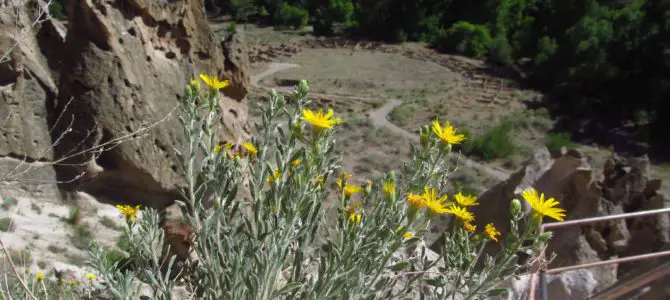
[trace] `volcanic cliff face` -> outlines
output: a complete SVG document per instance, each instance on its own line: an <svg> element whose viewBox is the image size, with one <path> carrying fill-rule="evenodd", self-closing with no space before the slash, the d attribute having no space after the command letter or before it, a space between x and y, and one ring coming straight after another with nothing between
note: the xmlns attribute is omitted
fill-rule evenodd
<svg viewBox="0 0 670 300"><path fill-rule="evenodd" d="M8 120L3 128L0 143L0 155L48 162L61 161L55 168L60 189L64 191L82 190L101 200L164 207L177 197L177 187L184 182L179 173L174 147L181 149L184 142L183 131L178 121L179 102L187 82L202 72L230 80L233 86L222 91L221 103L223 119L222 129L219 133L222 140L234 141L245 137L247 79L245 52L239 38L233 34L225 40L215 38L208 25L202 0L166 1L141 0L103 1L70 1L68 27L53 19L42 22L33 32L28 29L36 17L38 7L25 6L25 1L13 0L5 4L15 9L4 10L0 18L0 53L5 53L17 41L24 39L11 54L10 61L1 65L0 74L2 118ZM97 151L86 150L105 145Z"/></svg>
<svg viewBox="0 0 670 300"><path fill-rule="evenodd" d="M186 83L203 73L230 80L232 85L221 91L221 112L223 119L218 133L220 141L236 141L248 138L246 93L249 85L247 53L240 32L230 32L223 38L215 38L207 22L203 0L160 1L152 0L127 0L111 1L93 0L69 1L67 21L46 18L44 7L40 1L0 0L0 56L7 56L0 64L0 196L18 199L17 203L2 211L2 217L12 221L12 227L2 240L14 250L38 253L40 261L50 263L69 257L70 263L81 264L86 248L72 245L74 226L85 228L105 244L113 244L119 233L110 222L120 221L114 207L99 203L142 205L162 209L180 197L178 191L185 183L174 149L185 150L184 132L178 120L180 102ZM174 206L164 211L167 242L182 244L189 232ZM81 212L71 226L62 223L72 212L73 201ZM35 270L38 260L24 262Z"/></svg>

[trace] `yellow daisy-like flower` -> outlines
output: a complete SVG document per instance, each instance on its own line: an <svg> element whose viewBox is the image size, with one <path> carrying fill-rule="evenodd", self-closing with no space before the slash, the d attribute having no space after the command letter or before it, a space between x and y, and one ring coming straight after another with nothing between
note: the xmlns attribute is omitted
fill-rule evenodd
<svg viewBox="0 0 670 300"><path fill-rule="evenodd" d="M463 225L466 231L470 232L474 232L476 229L476 225L474 225L468 222L465 222Z"/></svg>
<svg viewBox="0 0 670 300"><path fill-rule="evenodd" d="M360 192L364 189L361 187L356 185L352 185L348 184L345 180L344 184L341 180L337 180L337 184L340 188L344 190L344 193L346 197L350 197L355 194Z"/></svg>
<svg viewBox="0 0 670 300"><path fill-rule="evenodd" d="M96 275L95 275L91 273L88 273L84 276L89 280L95 280L97 278Z"/></svg>
<svg viewBox="0 0 670 300"><path fill-rule="evenodd" d="M433 122L432 131L441 139L442 143L453 144L458 144L465 140L465 136L462 134L457 134L455 129L449 122L445 122L444 129L436 119Z"/></svg>
<svg viewBox="0 0 670 300"><path fill-rule="evenodd" d="M341 123L341 120L338 118L332 118L333 110L329 108L328 113L324 114L322 109L319 109L316 113L311 110L305 109L304 108L302 117L300 119L309 123L316 128L320 130L327 129L331 129L333 126Z"/></svg>
<svg viewBox="0 0 670 300"><path fill-rule="evenodd" d="M117 210L127 219L125 220L135 221L137 218L137 212L140 211L140 205L133 207L129 205L116 205Z"/></svg>
<svg viewBox="0 0 670 300"><path fill-rule="evenodd" d="M294 167L298 167L301 166L301 161L300 159L296 159L292 161L291 160L290 165Z"/></svg>
<svg viewBox="0 0 670 300"><path fill-rule="evenodd" d="M409 193L407 197L407 201L409 204L418 208L425 206L423 195L417 194L413 194Z"/></svg>
<svg viewBox="0 0 670 300"><path fill-rule="evenodd" d="M250 142L244 142L242 145L251 156L256 156L258 153L258 151L256 147Z"/></svg>
<svg viewBox="0 0 670 300"><path fill-rule="evenodd" d="M442 214L448 212L449 203L446 202L447 196L445 195L439 198L438 197L436 188L425 187L424 191L423 200L427 208L433 212L438 214Z"/></svg>
<svg viewBox="0 0 670 300"><path fill-rule="evenodd" d="M267 180L268 184L273 184L273 183L281 178L281 174L278 169L275 169L272 175L273 176L268 177Z"/></svg>
<svg viewBox="0 0 670 300"><path fill-rule="evenodd" d="M490 223L486 225L485 230L485 235L497 242L499 241L497 237L497 236L501 235L501 232L500 232L496 229L492 223Z"/></svg>
<svg viewBox="0 0 670 300"><path fill-rule="evenodd" d="M444 211L446 213L452 214L465 223L469 223L473 222L475 218L473 214L463 207L453 206L452 206Z"/></svg>
<svg viewBox="0 0 670 300"><path fill-rule="evenodd" d="M396 190L396 188L395 183L391 182L383 182L383 192L388 196L395 194Z"/></svg>
<svg viewBox="0 0 670 300"><path fill-rule="evenodd" d="M38 281L42 281L43 280L45 276L44 273L40 272L36 274L36 278Z"/></svg>
<svg viewBox="0 0 670 300"><path fill-rule="evenodd" d="M362 218L362 214L357 213L353 212L349 214L349 219L351 222L360 223Z"/></svg>
<svg viewBox="0 0 670 300"><path fill-rule="evenodd" d="M221 152L222 148L220 145L218 145L214 147L213 151L216 153L217 153Z"/></svg>
<svg viewBox="0 0 670 300"><path fill-rule="evenodd" d="M414 235L412 232L411 232L406 232L403 234L403 238L406 239L410 239L415 236Z"/></svg>
<svg viewBox="0 0 670 300"><path fill-rule="evenodd" d="M522 192L522 196L529 204L532 208L536 215L536 217L540 218L543 216L547 216L557 220L558 221L564 221L565 215L565 210L556 206L560 203L553 198L546 199L545 201L544 197L544 193L539 194L534 188L529 188Z"/></svg>
<svg viewBox="0 0 670 300"><path fill-rule="evenodd" d="M469 195L467 196L459 192L454 197L458 205L463 207L480 205L477 201L477 197Z"/></svg>
<svg viewBox="0 0 670 300"><path fill-rule="evenodd" d="M205 75L206 74L200 74L200 78L211 88L216 89L221 89L226 87L230 84L228 80L226 80L220 81L217 77Z"/></svg>

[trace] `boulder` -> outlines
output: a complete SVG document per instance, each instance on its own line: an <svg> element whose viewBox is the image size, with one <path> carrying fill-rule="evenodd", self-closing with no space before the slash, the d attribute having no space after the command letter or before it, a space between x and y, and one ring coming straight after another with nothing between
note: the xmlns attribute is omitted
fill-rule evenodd
<svg viewBox="0 0 670 300"><path fill-rule="evenodd" d="M617 214L670 207L670 203L659 191L662 184L661 180L651 178L650 163L646 155L634 157L623 157L613 154L603 167L602 176L598 176L586 158L576 150L563 150L553 160L546 149L541 149L518 171L502 182L480 195L479 200L481 205L471 208L476 217L476 225L481 228L491 221L505 233L509 225L509 206L512 198L522 199L520 194L525 189L532 186L548 198L552 197L559 201L562 208L566 209L566 220ZM670 242L670 215L660 215L634 220L621 220L553 230L553 236L546 249L548 255L556 254L548 267L555 268L659 251ZM608 265L589 269L596 281L582 281L587 285L573 288L591 294L615 284L620 277L637 269L640 264L624 264L620 265ZM492 254L500 250L499 244L489 244L486 251ZM561 279L560 286L571 286L580 282ZM574 295L556 292L556 297L578 299ZM546 217L544 223L555 221ZM435 249L440 245L433 244L430 248ZM526 203L525 209L528 213L530 209Z"/></svg>

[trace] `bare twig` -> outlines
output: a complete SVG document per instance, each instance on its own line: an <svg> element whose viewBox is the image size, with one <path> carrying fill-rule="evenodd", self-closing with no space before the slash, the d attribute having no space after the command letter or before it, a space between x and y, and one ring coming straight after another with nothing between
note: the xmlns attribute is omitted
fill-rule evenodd
<svg viewBox="0 0 670 300"><path fill-rule="evenodd" d="M99 157L104 151L108 151L117 147L123 143L140 137L153 128L168 120L173 114L177 107L175 107L163 118L155 122L145 126L137 130L103 143L95 145L80 151L72 153L72 150L54 161L48 162L43 162L34 164L27 164L27 163L27 156L15 167L0 177L0 181L18 180L17 178L37 168L51 165L66 166L81 166L87 163L68 164L63 162L71 158L88 153L96 152L92 159ZM73 117L66 130L46 149L42 152L42 156L50 149L58 145L65 135L71 132L74 119ZM86 172L82 172L73 178L58 183L63 183L72 182L84 176ZM91 130L87 134L77 146L81 145L95 130ZM26 164L28 166L19 172L16 171ZM26 181L40 181L42 180L20 179ZM44 181L47 182L54 182L52 181Z"/></svg>
<svg viewBox="0 0 670 300"><path fill-rule="evenodd" d="M0 246L5 254L16 277L19 282L24 290L25 290L28 296L32 299L37 299L27 285L22 279L19 274L17 269L12 259L10 254L1 239L0 240Z"/></svg>
<svg viewBox="0 0 670 300"><path fill-rule="evenodd" d="M38 15L28 28L24 31L14 44L0 57L0 64L9 61L10 59L9 57L16 47L17 48L27 37L27 36L37 24L46 21L52 17L48 13L48 8L51 4L53 0L48 0L47 2L40 6L38 11ZM18 17L21 15L17 12L16 15ZM41 4L41 1L38 1L38 5ZM48 17L44 18L45 14Z"/></svg>

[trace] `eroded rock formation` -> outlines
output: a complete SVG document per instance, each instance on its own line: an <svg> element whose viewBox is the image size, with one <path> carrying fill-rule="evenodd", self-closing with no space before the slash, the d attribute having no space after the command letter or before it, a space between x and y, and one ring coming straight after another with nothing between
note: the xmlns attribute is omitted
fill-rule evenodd
<svg viewBox="0 0 670 300"><path fill-rule="evenodd" d="M231 86L221 91L220 107L223 118L219 133L219 140L235 142L247 138L249 131L246 124L247 109L246 96L249 84L247 52L239 32L229 34L224 38L216 38L208 26L203 0L158 1L152 0L99 1L95 0L69 1L67 22L50 19L32 25L39 15L41 1L7 0L0 2L0 55L9 53L8 60L0 65L0 177L25 159L27 167L40 162L44 167L26 173L20 178L0 178L0 181L19 180L36 175L59 191L64 199L77 199L78 191L84 191L100 201L115 204L124 203L164 209L180 197L178 189L185 184L174 149L184 149L185 137L178 119L180 100L183 96L185 83L203 73L231 80ZM170 217L165 219L166 239L180 255L186 256L193 229L185 225L172 209L166 209Z"/></svg>
<svg viewBox="0 0 670 300"><path fill-rule="evenodd" d="M507 212L512 198L521 199L520 192L531 186L548 196L556 198L567 211L567 220L670 207L664 196L658 192L661 186L660 180L651 179L650 163L646 155L624 158L613 154L607 161L599 179L591 165L583 155L575 150L563 151L559 157L552 159L547 150L543 149L535 153L522 169L511 175L509 179L497 185L480 196L481 205L474 207L478 227L483 227L487 222L492 222L504 232L509 227L509 215L501 212ZM587 226L556 229L547 249L547 253L553 253L557 255L550 265L551 268L573 265L653 252L668 247L670 224L667 214L658 216L625 221L621 220L595 224ZM593 292L605 289L615 283L619 278L641 266L641 264L624 264L597 267L588 270L596 280L583 283L590 285L582 290ZM491 244L488 252L494 252L499 249L495 244ZM560 282L579 282L561 277ZM545 223L553 220L546 218Z"/></svg>
<svg viewBox="0 0 670 300"><path fill-rule="evenodd" d="M183 145L185 140L176 115L186 82L200 73L206 73L231 80L233 87L222 90L223 128L219 133L221 140L237 140L243 135L246 113L245 97L248 80L239 57L227 56L221 42L214 37L208 26L202 1L174 1L164 4L154 1L71 1L68 35L64 46L69 52L61 72L57 111L69 106L76 124L71 132L56 148L57 155L65 155L122 138L158 122L162 123L147 131L143 137L117 146L98 154L89 152L67 159L69 166L59 170L64 180L85 172L85 176L75 183L77 187L99 198L157 207L164 207L177 197L176 187L183 184L173 147ZM61 131L69 125L61 121L57 126Z"/></svg>

